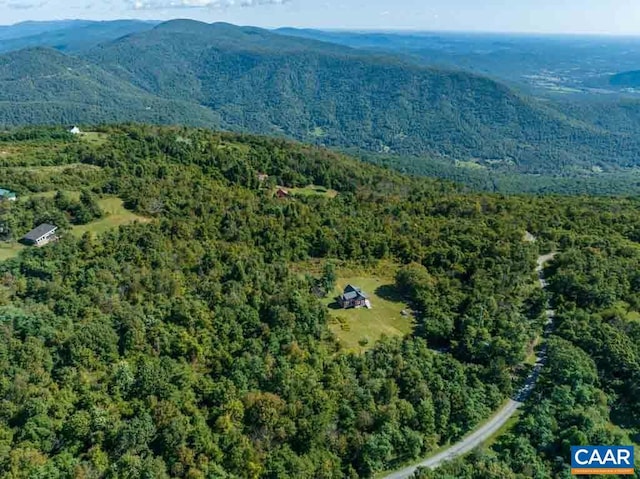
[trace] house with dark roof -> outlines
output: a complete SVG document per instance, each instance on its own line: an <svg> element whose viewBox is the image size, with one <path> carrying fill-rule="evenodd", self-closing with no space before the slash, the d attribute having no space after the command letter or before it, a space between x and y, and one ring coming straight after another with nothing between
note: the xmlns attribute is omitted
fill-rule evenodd
<svg viewBox="0 0 640 479"><path fill-rule="evenodd" d="M56 239L55 233L57 229L57 226L45 223L38 226L25 235L21 240L22 242L30 245L41 246L46 244Z"/></svg>
<svg viewBox="0 0 640 479"><path fill-rule="evenodd" d="M9 190L0 188L0 201L2 200L15 201L17 197L15 193Z"/></svg>
<svg viewBox="0 0 640 479"><path fill-rule="evenodd" d="M364 307L371 308L371 304L368 295L366 294L359 288L350 284L345 287L342 295L338 296L338 301L340 305L343 309L356 308Z"/></svg>

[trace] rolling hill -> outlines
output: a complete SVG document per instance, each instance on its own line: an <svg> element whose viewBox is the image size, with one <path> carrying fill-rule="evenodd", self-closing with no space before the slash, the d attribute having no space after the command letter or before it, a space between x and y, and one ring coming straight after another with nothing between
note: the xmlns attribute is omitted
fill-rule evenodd
<svg viewBox="0 0 640 479"><path fill-rule="evenodd" d="M630 164L640 151L638 142L624 135L616 135L569 118L516 94L507 87L487 78L463 72L419 67L396 57L377 55L310 39L294 38L255 28L245 28L222 24L211 25L189 21L171 21L145 32L100 45L86 54L87 58L116 75L155 95L197 102L219 112L225 127L268 134L280 134L325 145L405 155L422 155L469 160L504 169L536 173L589 167L593 162Z"/></svg>
<svg viewBox="0 0 640 479"><path fill-rule="evenodd" d="M72 57L50 50L27 50L0 57L4 90L1 94L0 120L1 124L121 121L129 120L211 126L238 131L284 136L326 146L398 156L435 159L453 164L456 160L483 170L516 173L575 175L591 171L595 164L601 171L634 166L640 156L640 141L631 132L615 132L559 112L542 103L519 94L491 79L466 72L422 67L390 54L373 53L311 39L293 37L258 28L175 20L101 44Z"/></svg>
<svg viewBox="0 0 640 479"><path fill-rule="evenodd" d="M59 124L85 122L133 121L159 123L178 123L214 126L219 121L214 112L190 103L159 98L144 91L120 79L83 59L72 57L51 49L37 48L18 51L0 56L0 125L31 124Z"/></svg>
<svg viewBox="0 0 640 479"><path fill-rule="evenodd" d="M3 41L22 37L33 36L49 32L71 28L82 27L92 22L81 20L62 20L60 21L27 21L18 23L11 25L0 25L0 41Z"/></svg>
<svg viewBox="0 0 640 479"><path fill-rule="evenodd" d="M32 47L48 47L67 52L77 52L91 48L102 42L114 40L123 36L147 30L152 28L159 22L150 22L134 20L99 21L69 20L71 21L47 22L27 22L9 26L0 27L0 52L7 52Z"/></svg>
<svg viewBox="0 0 640 479"><path fill-rule="evenodd" d="M615 87L622 88L636 88L640 87L640 69L635 71L631 71L623 72L610 76L609 81L610 85Z"/></svg>
<svg viewBox="0 0 640 479"><path fill-rule="evenodd" d="M325 41L359 49L403 55L413 62L422 65L459 69L488 76L532 95L549 99L553 101L571 99L575 101L598 100L604 93L611 98L623 97L628 98L632 92L622 92L608 81L612 72L635 70L640 62L640 40L636 37L580 35L551 35L465 32L341 31L327 31L311 29L281 28L277 32L286 35Z"/></svg>

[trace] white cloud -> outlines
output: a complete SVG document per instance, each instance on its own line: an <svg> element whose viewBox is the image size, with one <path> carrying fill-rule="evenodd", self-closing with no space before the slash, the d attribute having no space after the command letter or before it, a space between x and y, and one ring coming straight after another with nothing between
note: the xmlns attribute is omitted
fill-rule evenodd
<svg viewBox="0 0 640 479"><path fill-rule="evenodd" d="M136 10L180 9L186 8L201 9L218 9L236 6L247 7L272 4L284 4L290 0L127 0L127 3Z"/></svg>
<svg viewBox="0 0 640 479"><path fill-rule="evenodd" d="M19 10L26 10L37 9L45 6L48 2L47 0L41 1L16 0L14 1L10 1L4 2L0 1L0 6L5 5L10 9Z"/></svg>

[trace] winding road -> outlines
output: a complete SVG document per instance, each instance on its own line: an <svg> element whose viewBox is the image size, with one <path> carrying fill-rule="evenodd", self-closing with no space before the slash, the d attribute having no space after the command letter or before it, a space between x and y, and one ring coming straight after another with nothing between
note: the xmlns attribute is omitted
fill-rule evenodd
<svg viewBox="0 0 640 479"><path fill-rule="evenodd" d="M383 479L410 479L419 468L436 468L443 463L464 455L468 453L486 441L502 427L515 413L529 396L534 388L541 370L546 361L546 344L538 353L534 368L518 393L498 410L490 420L457 443L452 445L441 452L425 460L384 476ZM538 275L540 286L545 289L547 285L543 270L544 264L552 259L556 253L550 253L538 257L536 271ZM547 323L545 327L545 337L552 331L555 313L551 308L546 310Z"/></svg>

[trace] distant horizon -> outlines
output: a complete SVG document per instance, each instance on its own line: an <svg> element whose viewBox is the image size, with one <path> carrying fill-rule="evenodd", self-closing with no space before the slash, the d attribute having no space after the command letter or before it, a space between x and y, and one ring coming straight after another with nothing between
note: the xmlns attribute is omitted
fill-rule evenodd
<svg viewBox="0 0 640 479"><path fill-rule="evenodd" d="M123 21L128 21L160 24L178 20L189 20L208 24L225 23L240 27L249 27L262 28L266 30L292 29L303 30L314 30L330 32L401 34L422 34L483 35L512 36L547 37L594 37L617 38L640 38L640 33L577 32L549 32L527 31L481 30L424 29L416 29L409 27L346 27L324 26L299 26L286 24L266 26L260 25L236 23L222 20L207 21L188 17L179 17L164 19L146 19L131 17L122 17L110 19L80 18L67 18L47 20L34 20L30 19L9 23L0 23L0 27L10 27L27 24L37 24L79 22L105 23Z"/></svg>
<svg viewBox="0 0 640 479"><path fill-rule="evenodd" d="M264 28L311 28L325 30L478 33L541 35L571 35L621 37L640 37L640 0L520 0L516 2L509 0L393 0L116 0L101 2L80 0L0 0L0 19L5 26L27 21L57 21L63 19L90 19L94 21L133 20L150 21L165 21L176 18L187 18L208 23L219 21L240 25L252 25Z"/></svg>

